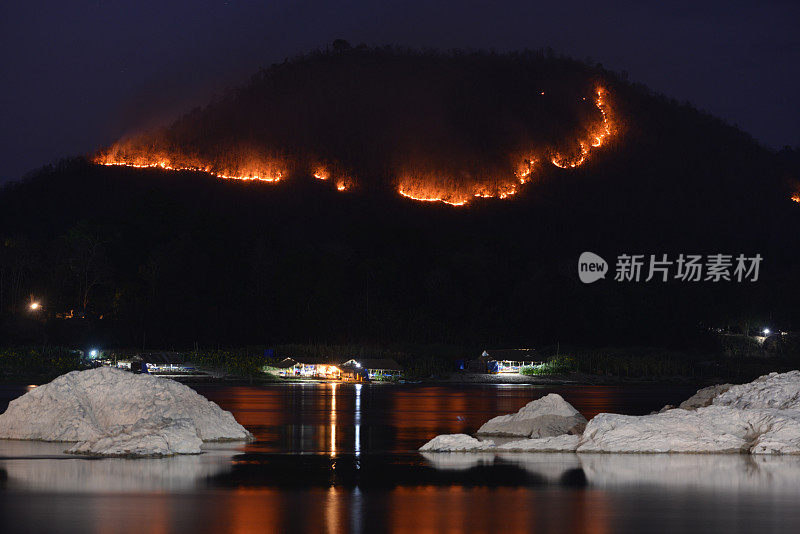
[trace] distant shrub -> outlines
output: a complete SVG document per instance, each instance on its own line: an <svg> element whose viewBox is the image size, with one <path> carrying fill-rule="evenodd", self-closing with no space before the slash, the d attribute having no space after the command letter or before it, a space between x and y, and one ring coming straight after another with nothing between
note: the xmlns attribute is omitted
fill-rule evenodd
<svg viewBox="0 0 800 534"><path fill-rule="evenodd" d="M538 365L521 367L520 374L528 376L532 376L556 374L560 374L574 372L577 370L577 363L573 357L561 355L550 357L545 363Z"/></svg>
<svg viewBox="0 0 800 534"><path fill-rule="evenodd" d="M5 379L24 378L39 379L43 381L52 379L68 372L82 368L80 352L62 347L44 346L42 347L10 347L0 348L0 377Z"/></svg>

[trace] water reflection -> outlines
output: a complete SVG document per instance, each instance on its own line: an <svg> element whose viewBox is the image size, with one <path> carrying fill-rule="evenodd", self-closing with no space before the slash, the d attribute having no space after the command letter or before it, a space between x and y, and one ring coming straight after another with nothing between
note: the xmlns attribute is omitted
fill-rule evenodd
<svg viewBox="0 0 800 534"><path fill-rule="evenodd" d="M420 455L426 460L428 464L440 470L454 470L461 471L471 469L480 466L493 465L496 455L493 453L471 453L449 452L424 452Z"/></svg>
<svg viewBox="0 0 800 534"><path fill-rule="evenodd" d="M335 383L290 383L267 386L197 386L198 391L227 409L256 436L257 441L247 447L250 452L301 452L324 453L408 452L414 451L433 436L445 433L473 433L488 419L502 413L514 412L530 401L552 392L559 393L588 418L601 411L630 414L648 413L668 403L680 402L695 391L691 386L670 385L642 386L601 386L463 385L402 385Z"/></svg>
<svg viewBox="0 0 800 534"><path fill-rule="evenodd" d="M356 456L360 455L360 438L361 416L361 396L362 384L355 384L355 401L354 424L355 435L354 440L354 449Z"/></svg>
<svg viewBox="0 0 800 534"><path fill-rule="evenodd" d="M232 469L231 459L240 452L233 444L208 445L204 454L157 459L85 458L62 454L66 447L64 443L0 440L0 469L5 475L4 485L7 489L31 491L64 492L68 493L172 491L192 489L202 486L210 478L224 474Z"/></svg>
<svg viewBox="0 0 800 534"><path fill-rule="evenodd" d="M330 404L330 453L331 457L334 457L336 452L336 383L331 383L330 386L331 391Z"/></svg>
<svg viewBox="0 0 800 534"><path fill-rule="evenodd" d="M800 493L800 456L756 456L744 454L726 455L656 454L650 455L580 454L580 462L589 483L601 488L624 488L648 486L674 490L709 490L726 492L793 493Z"/></svg>
<svg viewBox="0 0 800 534"><path fill-rule="evenodd" d="M674 490L712 490L716 492L747 492L791 494L800 494L800 456L759 456L732 454L721 455L709 454L611 454L533 453L482 453L421 453L427 464L438 470L466 470L487 465L513 465L552 483L563 483L568 474L581 470L587 486L606 489L625 489L647 487Z"/></svg>
<svg viewBox="0 0 800 534"><path fill-rule="evenodd" d="M599 411L640 414L687 397L689 388L658 386L643 388L599 387L387 386L372 384L289 384L270 386L203 386L199 391L236 415L260 440L248 445L223 444L203 455L154 460L90 459L65 457L63 444L0 441L0 514L3 532L242 532L265 531L426 533L431 532L629 532L800 531L800 458L703 455L599 455L494 453L416 453L416 449L433 435L446 432L473 432L492 415L514 411L529 401L552 391L560 393L588 417Z"/></svg>

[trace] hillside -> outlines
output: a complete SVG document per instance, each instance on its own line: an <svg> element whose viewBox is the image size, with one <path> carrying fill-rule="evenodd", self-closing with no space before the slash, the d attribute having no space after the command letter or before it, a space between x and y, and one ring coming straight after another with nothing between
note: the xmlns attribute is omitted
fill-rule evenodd
<svg viewBox="0 0 800 534"><path fill-rule="evenodd" d="M341 48L297 58L258 73L247 83L158 131L132 136L91 156L39 171L0 193L0 235L4 240L0 299L6 340L48 335L50 339L96 339L128 345L296 341L392 343L398 341L494 344L570 342L626 344L655 343L692 345L707 326L772 322L784 329L797 328L800 266L797 227L800 210L790 199L797 176L796 154L769 152L735 127L656 94L598 66L534 52L506 55L479 53L439 53ZM614 282L615 257L622 254L760 254L765 258L758 283ZM612 275L590 286L577 278L577 256L590 249L611 263ZM45 327L22 320L30 292L41 297L52 317Z"/></svg>

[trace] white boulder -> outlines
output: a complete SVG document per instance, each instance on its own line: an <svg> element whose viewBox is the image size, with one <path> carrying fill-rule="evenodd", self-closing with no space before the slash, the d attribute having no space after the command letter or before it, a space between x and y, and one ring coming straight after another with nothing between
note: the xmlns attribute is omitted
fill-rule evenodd
<svg viewBox="0 0 800 534"><path fill-rule="evenodd" d="M563 434L563 435L541 438L537 438L518 440L505 443L496 447L497 451L512 452L575 452L581 436L577 435Z"/></svg>
<svg viewBox="0 0 800 534"><path fill-rule="evenodd" d="M84 371L74 371L36 388L10 403L7 410L0 416L0 438L52 441L82 442L73 450L90 454L120 454L124 450L135 456L199 453L199 444L204 441L250 440L253 436L234 419L232 415L186 386L172 380L145 375L138 375L108 367Z"/></svg>
<svg viewBox="0 0 800 534"><path fill-rule="evenodd" d="M512 436L539 438L569 434L581 434L587 421L576 409L557 394L552 393L529 403L514 414L498 416L491 419L479 428L477 435Z"/></svg>
<svg viewBox="0 0 800 534"><path fill-rule="evenodd" d="M702 390L692 398L697 402L685 403L689 409L675 409L640 417L609 414L600 414L589 422L579 443L577 452L638 452L651 453L674 452L705 453L800 454L800 372L793 371L788 373L767 375L747 384L717 387L717 396L709 398L710 389ZM710 401L710 405L701 406Z"/></svg>
<svg viewBox="0 0 800 534"><path fill-rule="evenodd" d="M713 399L713 404L720 406L729 406L741 409L761 408L783 410L800 410L800 371L795 370L785 373L772 373L760 377L754 381L746 384L732 386L726 391Z"/></svg>
<svg viewBox="0 0 800 534"><path fill-rule="evenodd" d="M717 384L699 390L691 397L681 403L678 407L685 410L693 410L702 407L708 406L712 404L714 398L729 390L732 386L732 384Z"/></svg>
<svg viewBox="0 0 800 534"><path fill-rule="evenodd" d="M499 416L488 421L478 431L478 435L531 437L497 445L462 434L436 437L420 450L473 451L506 451L636 453L735 453L800 455L800 370L786 373L772 373L747 384L733 386L726 384L702 389L676 409L663 408L660 412L645 416L629 416L605 413L597 415L584 427L585 420L573 407L557 394L551 394L531 402L514 414Z"/></svg>
<svg viewBox="0 0 800 534"><path fill-rule="evenodd" d="M490 440L480 440L465 434L447 434L437 436L422 446L419 450L431 452L460 452L481 451L490 449L495 447L494 441Z"/></svg>
<svg viewBox="0 0 800 534"><path fill-rule="evenodd" d="M120 425L108 429L107 434L101 437L77 443L65 452L101 456L169 456L177 454L198 454L203 443L197 434L197 430L191 420L162 418L154 420L142 419L132 425Z"/></svg>
<svg viewBox="0 0 800 534"><path fill-rule="evenodd" d="M728 408L714 408L691 411L676 409L656 414L644 416L628 416L604 413L596 415L588 424L578 447L578 452L642 452L655 453L678 452L715 452L719 453L742 452L748 450L748 441L744 438L748 430L747 422L738 411Z"/></svg>

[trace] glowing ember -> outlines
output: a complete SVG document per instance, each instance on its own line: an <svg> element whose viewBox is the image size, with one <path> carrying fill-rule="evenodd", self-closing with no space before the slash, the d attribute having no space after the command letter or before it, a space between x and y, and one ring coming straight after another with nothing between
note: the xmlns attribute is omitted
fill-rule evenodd
<svg viewBox="0 0 800 534"><path fill-rule="evenodd" d="M314 170L313 177L319 180L327 180L330 178L330 174L328 170L324 167L319 166L321 167L318 167Z"/></svg>
<svg viewBox="0 0 800 534"><path fill-rule="evenodd" d="M467 200L458 200L451 197L444 197L428 196L424 193L416 193L406 190L402 186L398 189L398 193L402 196L413 200L427 202L440 202L454 206L462 206L467 204Z"/></svg>
<svg viewBox="0 0 800 534"><path fill-rule="evenodd" d="M333 182L337 191L343 192L351 189L354 187L355 181L350 177L343 173L340 166L335 164L331 165L321 164L314 168L313 177L318 180L327 181L333 177Z"/></svg>
<svg viewBox="0 0 800 534"><path fill-rule="evenodd" d="M610 116L611 114L610 108L606 100L607 94L606 90L602 87L598 87L595 103L602 116L602 123L596 126L590 134L584 139L579 140L580 151L578 155L569 156L558 152L552 155L551 162L556 166L562 168L574 168L584 163L592 148L597 148L602 146L612 134L613 130L613 124Z"/></svg>
<svg viewBox="0 0 800 534"><path fill-rule="evenodd" d="M490 198L507 199L517 194L521 187L532 180L535 167L548 160L554 165L564 169L575 168L585 163L593 149L604 146L615 131L607 90L598 86L594 103L603 119L586 128L577 140L578 151L564 151L534 150L512 156L514 172L500 171L495 176L478 179L465 172L455 175L439 172L434 169L406 171L400 173L397 180L397 192L403 197L422 202L439 202L454 206L464 206L476 198ZM109 151L96 155L94 162L101 165L141 168L159 168L165 170L202 172L221 179L256 181L274 183L286 178L288 165L284 159L267 157L255 152L241 154L237 152L213 160L158 149L152 144L142 144L140 140L118 142ZM352 176L339 171L339 166L316 162L311 168L311 174L316 180L332 182L338 192L351 190L356 183ZM800 193L790 198L800 204ZM294 161L291 166L305 165ZM506 176L496 177L506 172Z"/></svg>
<svg viewBox="0 0 800 534"><path fill-rule="evenodd" d="M419 201L430 202L440 202L454 206L464 206L473 198L491 198L508 199L519 191L519 186L526 184L532 179L533 170L539 159L534 156L522 157L513 177L491 180L484 180L479 184L464 184L464 180L438 176L434 173L404 173L398 181L398 193L404 197ZM600 86L596 90L597 98L594 102L602 117L602 121L590 127L585 138L577 139L580 150L577 155L559 152L550 153L549 159L553 165L566 169L582 165L587 159L592 149L604 146L614 131L610 107L607 101L607 91Z"/></svg>
<svg viewBox="0 0 800 534"><path fill-rule="evenodd" d="M791 200L795 202L800 203L800 193L794 193L796 194L792 195Z"/></svg>
<svg viewBox="0 0 800 534"><path fill-rule="evenodd" d="M354 183L352 179L345 177L343 178L338 178L336 181L336 189L341 192L346 191L352 188Z"/></svg>
<svg viewBox="0 0 800 534"><path fill-rule="evenodd" d="M196 162L188 163L176 163L169 157L158 155L140 155L130 158L121 157L116 149L112 149L109 153L98 155L93 161L98 164L109 166L121 166L137 168L158 168L171 171L189 171L205 173L221 179L270 182L274 183L279 181L285 176L276 163L257 161L235 169L219 169L213 165ZM175 158L181 160L191 158Z"/></svg>

